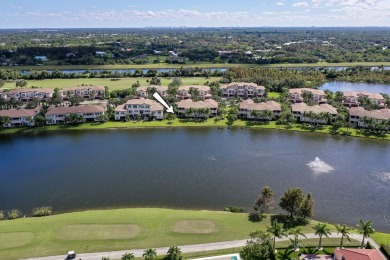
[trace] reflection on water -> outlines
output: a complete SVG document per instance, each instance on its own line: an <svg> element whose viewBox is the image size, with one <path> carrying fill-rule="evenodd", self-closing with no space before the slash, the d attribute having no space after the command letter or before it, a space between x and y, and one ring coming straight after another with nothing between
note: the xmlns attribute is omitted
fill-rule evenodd
<svg viewBox="0 0 390 260"><path fill-rule="evenodd" d="M235 129L147 129L64 132L13 136L0 135L0 210L19 208L28 213L34 207L44 205L53 206L56 212L95 208L143 206L154 206L180 208L222 209L230 204L250 209L261 188L265 185L271 186L278 199L287 188L298 187L307 192L311 191L315 199L315 218L329 222L355 225L360 218L371 219L378 230L390 231L390 187L389 183L390 161L390 142L308 133L299 133L286 131ZM330 171L329 167L333 168L332 174L313 174L313 169Z"/></svg>

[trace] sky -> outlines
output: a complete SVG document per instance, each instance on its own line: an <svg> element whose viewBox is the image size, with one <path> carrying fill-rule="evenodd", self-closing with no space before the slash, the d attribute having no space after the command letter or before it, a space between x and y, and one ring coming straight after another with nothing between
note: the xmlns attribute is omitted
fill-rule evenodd
<svg viewBox="0 0 390 260"><path fill-rule="evenodd" d="M88 0L0 0L0 28L106 28L166 27L253 27L271 26L280 27L306 27L315 26L319 27L348 26L390 26L390 0L96 0L92 1Z"/></svg>

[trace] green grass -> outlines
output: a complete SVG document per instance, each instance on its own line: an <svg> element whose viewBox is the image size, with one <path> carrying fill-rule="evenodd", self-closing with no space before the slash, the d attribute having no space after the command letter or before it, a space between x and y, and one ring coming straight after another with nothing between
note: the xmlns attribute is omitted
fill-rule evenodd
<svg viewBox="0 0 390 260"><path fill-rule="evenodd" d="M268 92L267 95L269 98L273 98L278 99L280 97L281 93L275 92Z"/></svg>
<svg viewBox="0 0 390 260"><path fill-rule="evenodd" d="M376 233L372 235L371 235L374 240L380 245L382 244L385 245L389 245L390 247L390 234L382 233L378 232Z"/></svg>
<svg viewBox="0 0 390 260"><path fill-rule="evenodd" d="M62 88L76 86L87 85L108 86L110 90L115 90L131 88L132 84L136 83L138 80L141 85L148 85L147 80L150 80L150 78L122 78L118 80L114 80L107 78L87 78L85 79L81 78L79 79L57 79L35 80L28 80L28 84L27 87L31 87L52 88ZM190 85L194 84L201 85L208 81L211 82L221 80L217 77L203 78L205 77L185 77L181 79L184 85ZM11 89L15 88L15 82L7 82L3 88ZM173 79L167 78L161 78L162 85L167 86Z"/></svg>
<svg viewBox="0 0 390 260"><path fill-rule="evenodd" d="M22 70L55 70L53 69L66 70L79 69L83 70L94 69L150 69L173 68L189 67L208 68L220 68L243 67L346 67L362 65L363 66L378 66L382 65L386 66L390 66L390 62L357 62L329 63L325 62L313 63L306 63L274 64L261 65L255 64L241 64L219 63L212 63L203 62L199 63L177 64L160 63L156 64L128 65L65 65L61 66L57 65L31 66L22 66L8 67L5 69Z"/></svg>
<svg viewBox="0 0 390 260"><path fill-rule="evenodd" d="M0 259L11 259L38 256L63 254L70 250L82 253L143 248L157 247L214 242L241 239L246 239L251 231L258 229L265 230L270 223L269 217L258 223L249 222L246 214L211 211L177 210L149 208L145 209L135 208L131 209L100 210L69 213L40 218L27 218L3 221L0 222ZM211 233L186 233L178 232L173 228L178 221L200 220L199 219L212 221L217 227L216 231ZM135 237L119 239L107 239L113 238L114 234L107 235L104 225L139 225L139 233ZM20 232L30 233L34 235L29 243L16 244L17 247L9 248L9 236L19 237ZM312 232L311 226L318 222L313 221L310 225L304 226L304 232ZM93 231L88 225L98 226L98 231ZM111 230L118 232L119 235L123 235L123 231L116 229ZM25 240L31 236L24 235L20 237ZM65 230L70 227L70 231Z"/></svg>

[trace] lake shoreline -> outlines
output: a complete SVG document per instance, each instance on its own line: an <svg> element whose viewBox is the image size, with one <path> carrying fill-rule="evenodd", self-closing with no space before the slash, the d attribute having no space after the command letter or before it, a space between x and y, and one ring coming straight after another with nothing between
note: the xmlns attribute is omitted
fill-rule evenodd
<svg viewBox="0 0 390 260"><path fill-rule="evenodd" d="M294 132L314 133L330 135L334 136L362 138L374 140L390 141L390 134L386 134L385 136L381 137L373 135L366 135L358 132L361 130L352 128L350 129L342 128L343 130L347 130L352 133L349 135L345 135L339 134L335 135L330 133L330 126L325 125L318 129L310 129L304 128L304 126L300 124L296 124L290 128L289 128L284 125L278 125L274 120L268 124L262 124L248 125L251 121L238 120L232 125L230 126L226 124L226 120L221 120L214 123L211 118L205 122L199 122L191 121L182 123L180 122L175 122L170 125L165 121L133 122L135 121L127 122L111 122L90 124L86 123L76 126L66 126L62 125L46 126L31 128L12 128L0 130L0 135L34 134L58 131L58 132L75 131L85 131L108 130L120 130L143 129L167 129L190 128L206 128L229 129L266 129L287 131Z"/></svg>

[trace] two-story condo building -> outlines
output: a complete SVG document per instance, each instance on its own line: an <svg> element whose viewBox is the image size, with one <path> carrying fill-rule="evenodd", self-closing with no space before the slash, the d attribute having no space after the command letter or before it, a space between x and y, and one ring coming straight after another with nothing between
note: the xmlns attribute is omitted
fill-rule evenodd
<svg viewBox="0 0 390 260"><path fill-rule="evenodd" d="M336 108L328 104L323 104L311 106L309 106L305 103L294 103L296 104L292 104L292 112L294 116L298 121L303 122L314 122L323 124L327 124L330 120L327 118L320 119L316 119L305 117L305 113L312 112L315 114L326 113L328 113L331 117L335 117L338 113Z"/></svg>
<svg viewBox="0 0 390 260"><path fill-rule="evenodd" d="M159 120L163 119L163 113L164 109L162 105L156 101L149 99L139 98L141 99L137 99L129 100L123 105L116 106L115 113L115 120L125 120L127 114L131 118L136 118L138 115L142 118L147 117L151 117Z"/></svg>
<svg viewBox="0 0 390 260"><path fill-rule="evenodd" d="M80 87L74 87L64 88L60 90L61 95L64 100L66 100L70 97L75 96L80 96L86 99L103 99L105 94L105 88L102 86L82 86Z"/></svg>
<svg viewBox="0 0 390 260"><path fill-rule="evenodd" d="M104 115L106 109L102 106L82 105L78 105L80 106L66 106L50 107L45 115L47 124L61 124L65 123L65 117L71 114L75 114L82 115L85 120L88 121L99 121L100 116Z"/></svg>
<svg viewBox="0 0 390 260"><path fill-rule="evenodd" d="M260 86L254 83L240 82L232 82L232 83L222 86L221 87L222 92L223 96L228 97L232 97L236 96L243 97L247 96L248 97L262 97L266 95L266 91L264 86Z"/></svg>
<svg viewBox="0 0 390 260"><path fill-rule="evenodd" d="M292 88L294 89L289 89L288 96L288 100L293 103L299 103L304 102L304 93L311 93L312 97L311 100L316 103L323 104L327 103L326 95L324 91L316 89L306 88Z"/></svg>
<svg viewBox="0 0 390 260"><path fill-rule="evenodd" d="M252 100L251 99L247 99L247 100L241 102L239 108L240 113L240 117L249 119L253 119L254 118L252 115L252 111L265 111L267 110L273 112L273 116L277 118L280 114L281 110L281 105L278 103L274 101L269 101L260 103L256 103Z"/></svg>
<svg viewBox="0 0 390 260"><path fill-rule="evenodd" d="M39 108L37 109L16 109L4 110L0 110L0 117L6 117L10 118L9 123L3 125L3 127L10 127L29 126L33 126L34 124L34 118L39 112Z"/></svg>
<svg viewBox="0 0 390 260"><path fill-rule="evenodd" d="M212 95L211 94L210 87L201 85L192 85L188 86L180 86L178 90L177 97L179 99L187 99L191 98L191 89L195 89L197 90L199 94L199 98L203 100L211 98Z"/></svg>
<svg viewBox="0 0 390 260"><path fill-rule="evenodd" d="M15 100L19 101L26 102L30 101L36 98L42 101L46 101L51 97L55 90L51 89L41 88L22 88L20 89L14 89L7 92L4 91L2 94L2 98L8 100L11 98L15 98Z"/></svg>
<svg viewBox="0 0 390 260"><path fill-rule="evenodd" d="M366 126L363 121L363 118L368 118L373 119L379 122L382 122L390 119L390 109L386 108L378 110L374 110L370 111L366 110L362 107L351 107L349 110L349 121L350 123L360 127L366 127Z"/></svg>
<svg viewBox="0 0 390 260"><path fill-rule="evenodd" d="M152 85L150 86L141 86L136 89L136 95L139 97L147 98L148 96L148 90L149 88L153 88L157 90L155 91L160 94L160 96L164 97L168 95L167 90L168 92L168 88L165 86L156 85Z"/></svg>
<svg viewBox="0 0 390 260"><path fill-rule="evenodd" d="M344 106L355 107L360 105L359 98L362 97L366 97L373 103L379 106L380 107L385 107L385 101L384 97L380 94L375 93L363 92L358 92L351 91L347 92L343 93L344 98L343 102Z"/></svg>
<svg viewBox="0 0 390 260"><path fill-rule="evenodd" d="M212 117L217 116L218 110L218 104L215 100L211 99L207 99L203 101L196 101L196 102L190 99L184 99L186 100L181 100L177 105L177 113L179 117L198 117L196 118L202 117L202 115L194 114L187 114L186 111L188 109L194 108L196 109L209 108L211 113L210 112L210 117Z"/></svg>

